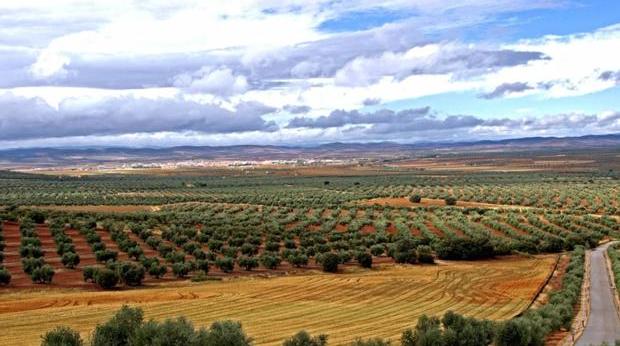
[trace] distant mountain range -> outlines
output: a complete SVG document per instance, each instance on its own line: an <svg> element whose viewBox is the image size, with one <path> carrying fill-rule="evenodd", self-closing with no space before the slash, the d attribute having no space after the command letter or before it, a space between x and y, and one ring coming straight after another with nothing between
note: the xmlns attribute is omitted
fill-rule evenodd
<svg viewBox="0 0 620 346"><path fill-rule="evenodd" d="M159 148L102 147L92 148L27 148L0 150L0 167L8 168L25 167L47 167L89 164L184 161L191 160L226 160L247 161L313 159L354 159L387 160L421 157L432 155L479 153L551 151L555 152L597 149L608 149L620 151L620 133L606 135L591 135L579 137L536 137L509 139L493 141L489 140L471 142L402 144L390 142L368 143L331 143L311 147L293 146L271 146L249 145L221 146L186 146Z"/></svg>

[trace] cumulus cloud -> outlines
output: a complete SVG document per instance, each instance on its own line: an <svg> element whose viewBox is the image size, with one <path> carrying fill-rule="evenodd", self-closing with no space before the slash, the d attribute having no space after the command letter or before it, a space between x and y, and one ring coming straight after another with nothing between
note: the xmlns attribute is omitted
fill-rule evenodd
<svg viewBox="0 0 620 346"><path fill-rule="evenodd" d="M233 111L211 104L203 104L178 98L146 99L147 98L120 97L106 98L96 101L80 99L67 99L60 103L57 109L52 107L40 98L27 98L5 93L0 96L0 140L5 140L100 135L116 135L130 133L152 133L166 131L180 132L187 131L196 131L205 134L230 133L252 131L274 132L279 128L273 121L266 121L261 117L276 110L261 104L253 103L242 103Z"/></svg>
<svg viewBox="0 0 620 346"><path fill-rule="evenodd" d="M542 53L533 51L499 50L490 50L455 44L433 44L412 48L402 53L386 52L377 57L358 57L336 72L335 79L337 85L350 86L367 86L375 83L385 76L401 79L414 74L439 74L454 73L458 75L472 75L492 71L498 68L525 64L533 60L546 59Z"/></svg>
<svg viewBox="0 0 620 346"><path fill-rule="evenodd" d="M35 63L31 65L30 70L33 76L37 79L64 78L68 72L65 68L70 62L69 58L60 53L49 50L44 50L38 57Z"/></svg>
<svg viewBox="0 0 620 346"><path fill-rule="evenodd" d="M190 74L187 73L179 75L174 78L174 86L182 88L186 88L193 92L201 92L223 96L228 96L245 92L248 88L248 82L245 76L241 75L235 75L231 69L227 68L220 68L214 69L210 67L204 67L199 70Z"/></svg>

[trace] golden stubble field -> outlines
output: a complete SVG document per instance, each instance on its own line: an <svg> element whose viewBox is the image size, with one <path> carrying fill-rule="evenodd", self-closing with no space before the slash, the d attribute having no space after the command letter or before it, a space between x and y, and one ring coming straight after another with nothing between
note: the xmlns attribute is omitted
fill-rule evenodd
<svg viewBox="0 0 620 346"><path fill-rule="evenodd" d="M173 287L156 287L119 291L93 291L40 289L33 291L0 291L0 324L3 328L0 338L0 345L38 345L41 334L57 325L66 325L78 329L85 338L96 324L105 321L123 304L143 307L147 318L162 319L183 315L199 326L207 325L216 320L229 319L241 321L247 333L254 338L257 345L279 345L286 338L303 329L313 333L327 333L331 345L344 345L358 337L378 336L397 341L404 329L415 326L417 318L422 314L437 315L449 310L480 318L496 320L508 319L525 309L552 269L557 256L547 255L529 258L516 257L474 262L442 262L438 265L412 266L385 265L371 270L351 269L343 274L308 273L303 275L266 278L246 277L221 282L181 283Z"/></svg>

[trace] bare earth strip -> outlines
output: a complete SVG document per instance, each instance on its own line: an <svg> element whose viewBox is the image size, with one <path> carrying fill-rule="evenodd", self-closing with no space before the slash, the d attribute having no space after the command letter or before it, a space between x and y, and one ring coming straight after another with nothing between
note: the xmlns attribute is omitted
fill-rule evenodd
<svg viewBox="0 0 620 346"><path fill-rule="evenodd" d="M534 258L513 257L479 262L445 262L432 266L401 266L387 265L373 270L351 269L346 273L337 275L312 272L303 275L268 278L247 277L220 282L186 283L168 287L107 292L103 291L85 292L76 290L0 291L0 322L5 333L0 333L0 345L37 345L43 332L61 324L76 328L86 337L96 324L105 320L124 303L143 307L148 318L162 319L184 314L198 326L207 325L215 320L228 319L239 320L258 345L278 345L285 338L304 328L312 333L329 333L331 346L347 344L357 337L378 336L398 340L403 330L414 326L418 317L423 314L438 315L450 309L471 316L496 320L512 318L527 307L538 288L553 268L555 256L538 256Z"/></svg>

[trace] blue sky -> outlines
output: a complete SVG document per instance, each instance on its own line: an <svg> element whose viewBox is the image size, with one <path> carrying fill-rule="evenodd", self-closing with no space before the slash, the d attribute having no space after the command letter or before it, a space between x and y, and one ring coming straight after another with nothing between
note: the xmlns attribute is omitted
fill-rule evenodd
<svg viewBox="0 0 620 346"><path fill-rule="evenodd" d="M360 0L208 1L177 1L174 6L158 0L134 2L110 0L103 3L81 0L58 0L51 4L43 0L1 1L0 6L0 136L0 147L111 145L147 146L257 144L318 144L327 142L394 141L403 142L488 139L533 136L563 136L620 132L620 2L597 0L469 0L451 1L411 0Z"/></svg>

